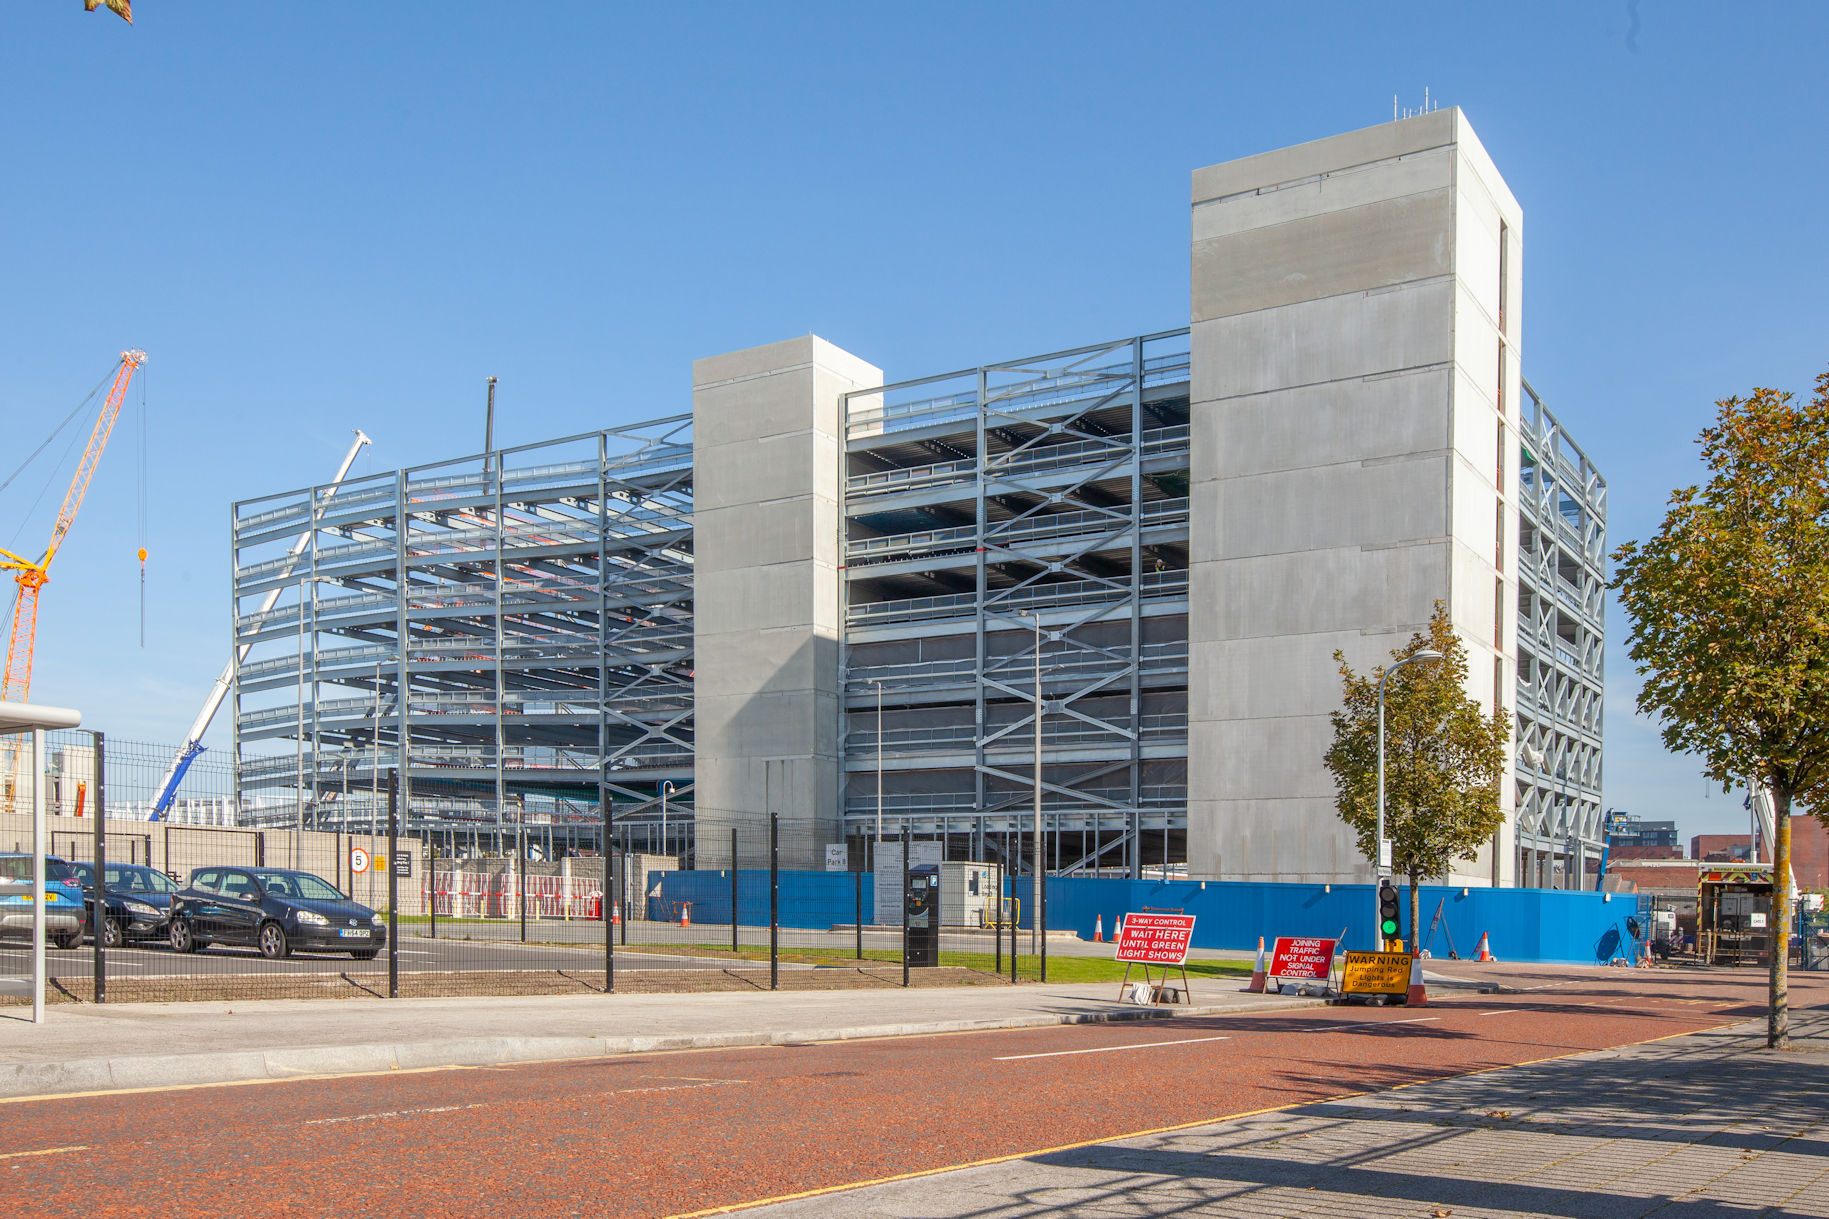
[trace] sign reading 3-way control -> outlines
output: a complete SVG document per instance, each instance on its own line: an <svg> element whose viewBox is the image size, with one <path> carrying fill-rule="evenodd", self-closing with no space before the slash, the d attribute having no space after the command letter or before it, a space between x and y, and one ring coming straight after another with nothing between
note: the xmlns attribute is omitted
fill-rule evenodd
<svg viewBox="0 0 1829 1219"><path fill-rule="evenodd" d="M1156 965L1181 965L1185 963L1195 922L1194 915L1164 913L1135 913L1126 916L1117 943L1115 959L1120 962Z"/></svg>
<svg viewBox="0 0 1829 1219"><path fill-rule="evenodd" d="M1348 951L1346 955L1341 988L1341 994L1407 995L1411 972L1412 957L1406 952L1382 952Z"/></svg>

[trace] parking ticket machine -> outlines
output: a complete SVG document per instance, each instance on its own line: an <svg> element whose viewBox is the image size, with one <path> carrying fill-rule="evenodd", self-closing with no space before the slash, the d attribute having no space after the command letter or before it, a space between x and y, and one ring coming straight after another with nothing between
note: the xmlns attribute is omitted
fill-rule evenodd
<svg viewBox="0 0 1829 1219"><path fill-rule="evenodd" d="M913 865L909 870L905 895L907 922L906 963L911 967L937 967L939 963L940 905L940 870L936 864Z"/></svg>

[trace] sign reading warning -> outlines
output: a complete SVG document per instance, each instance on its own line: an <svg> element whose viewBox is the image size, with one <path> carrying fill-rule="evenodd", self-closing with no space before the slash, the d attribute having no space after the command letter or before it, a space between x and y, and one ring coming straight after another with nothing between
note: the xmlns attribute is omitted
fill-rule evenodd
<svg viewBox="0 0 1829 1219"><path fill-rule="evenodd" d="M1195 922L1195 915L1139 913L1125 916L1114 958L1120 962L1159 965L1181 965L1185 963Z"/></svg>
<svg viewBox="0 0 1829 1219"><path fill-rule="evenodd" d="M1411 955L1405 952L1380 952L1348 951L1346 955L1341 990L1343 994L1368 994L1407 995L1411 971Z"/></svg>
<svg viewBox="0 0 1829 1219"><path fill-rule="evenodd" d="M1271 964L1267 976L1279 979L1326 981L1330 976L1337 940L1330 938L1302 937L1277 937L1274 942Z"/></svg>

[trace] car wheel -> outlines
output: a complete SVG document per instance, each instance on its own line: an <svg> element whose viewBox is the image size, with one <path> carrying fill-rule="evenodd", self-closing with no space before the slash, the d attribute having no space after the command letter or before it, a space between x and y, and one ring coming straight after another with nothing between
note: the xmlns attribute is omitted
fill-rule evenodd
<svg viewBox="0 0 1829 1219"><path fill-rule="evenodd" d="M180 918L172 921L169 932L169 941L171 949L176 953L185 954L199 951L202 945L194 936L191 924L188 919Z"/></svg>
<svg viewBox="0 0 1829 1219"><path fill-rule="evenodd" d="M353 959L361 961L369 961L375 959L378 954L378 950L374 949L369 949L365 950L352 950L351 955Z"/></svg>
<svg viewBox="0 0 1829 1219"><path fill-rule="evenodd" d="M57 949L69 949L77 947L80 943L82 938L82 933L79 931L54 934L51 938L52 942Z"/></svg>
<svg viewBox="0 0 1829 1219"><path fill-rule="evenodd" d="M117 948L122 946L126 939L124 930L120 922L112 918L105 918L104 922L103 941L105 948Z"/></svg>
<svg viewBox="0 0 1829 1219"><path fill-rule="evenodd" d="M284 930L278 923L270 921L262 925L258 934L258 946L262 956L270 960L282 960L290 954L290 946Z"/></svg>

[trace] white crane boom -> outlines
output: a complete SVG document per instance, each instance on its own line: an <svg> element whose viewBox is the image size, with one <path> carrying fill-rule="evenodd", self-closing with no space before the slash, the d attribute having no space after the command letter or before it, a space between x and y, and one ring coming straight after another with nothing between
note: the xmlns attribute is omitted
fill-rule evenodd
<svg viewBox="0 0 1829 1219"><path fill-rule="evenodd" d="M153 806L152 820L160 820L171 805L176 789L191 761L204 750L201 740L232 685L235 668L248 654L251 644L239 646L216 680L185 741L160 784ZM347 475L361 449L372 441L359 429L355 429L355 439L321 499L313 502L311 525L294 541L286 557L296 560L308 547L316 531L318 517ZM257 614L264 615L273 609L285 587L283 580L265 596Z"/></svg>

